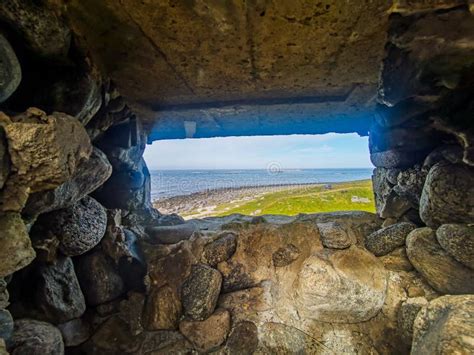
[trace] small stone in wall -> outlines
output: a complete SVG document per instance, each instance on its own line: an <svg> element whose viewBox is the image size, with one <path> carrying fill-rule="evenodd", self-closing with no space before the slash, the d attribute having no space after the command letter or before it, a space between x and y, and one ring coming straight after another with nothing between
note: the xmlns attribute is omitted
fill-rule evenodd
<svg viewBox="0 0 474 355"><path fill-rule="evenodd" d="M85 300L75 273L73 264L71 258L65 257L61 257L52 264L44 264L34 269L35 275L35 303L37 308L45 319L53 323L63 323L72 319L80 317L86 310Z"/></svg>
<svg viewBox="0 0 474 355"><path fill-rule="evenodd" d="M403 246L397 248L393 251L381 257L380 258L384 266L387 270L396 271L411 271L414 269L407 256L406 252L406 248Z"/></svg>
<svg viewBox="0 0 474 355"><path fill-rule="evenodd" d="M427 305L423 307L417 316L413 326L414 330L411 354L470 354L474 353L474 345L472 338L474 331L474 323L472 319L474 312L474 295L464 295L454 296L450 295L437 298L433 300Z"/></svg>
<svg viewBox="0 0 474 355"><path fill-rule="evenodd" d="M431 168L426 179L420 201L420 216L427 226L434 228L438 227L442 224L451 223L471 223L474 219L474 168L461 164L457 164L437 163Z"/></svg>
<svg viewBox="0 0 474 355"><path fill-rule="evenodd" d="M147 297L144 316L145 326L147 330L172 330L177 329L182 313L182 308L181 301L176 290L168 285L166 285L156 290L154 289L150 291Z"/></svg>
<svg viewBox="0 0 474 355"><path fill-rule="evenodd" d="M4 309L0 309L0 338L7 340L9 339L13 332L14 328L14 324L12 316L8 310Z"/></svg>
<svg viewBox="0 0 474 355"><path fill-rule="evenodd" d="M149 242L155 244L174 244L180 242L180 241L189 239L197 230L195 226L191 223L182 224L169 226L152 227L146 229L149 236Z"/></svg>
<svg viewBox="0 0 474 355"><path fill-rule="evenodd" d="M342 224L335 222L328 222L324 223L318 223L317 225L320 233L321 241L324 246L328 248L337 249L344 249L349 247L356 241L349 234Z"/></svg>
<svg viewBox="0 0 474 355"><path fill-rule="evenodd" d="M192 270L190 275L183 285L182 292L182 301L185 315L189 316L192 320L204 320L212 314L216 306L219 294L221 289L222 279L220 272L206 265L200 264L192 265Z"/></svg>
<svg viewBox="0 0 474 355"><path fill-rule="evenodd" d="M410 261L415 268L423 277L427 282L431 286L438 292L448 294L457 294L474 293L474 271L460 263L448 254L439 244L436 238L435 232L429 228L419 228L414 230L408 235L406 243L407 247L407 254Z"/></svg>
<svg viewBox="0 0 474 355"><path fill-rule="evenodd" d="M421 297L417 297L415 298L410 298L406 301L402 303L398 312L398 325L403 339L406 344L411 344L412 340L413 330L413 325L415 320L418 313L424 305L428 304L428 302L425 298Z"/></svg>
<svg viewBox="0 0 474 355"><path fill-rule="evenodd" d="M211 266L214 266L223 261L227 260L235 253L237 245L236 236L234 233L226 232L221 235L214 241L208 244L204 247L203 254L203 261Z"/></svg>
<svg viewBox="0 0 474 355"><path fill-rule="evenodd" d="M11 354L48 355L64 355L64 345L61 333L57 328L50 324L45 322L29 319L19 319L15 321L14 332L12 336L9 340L7 349Z"/></svg>
<svg viewBox="0 0 474 355"><path fill-rule="evenodd" d="M0 245L2 246L0 249L0 277L7 276L31 263L35 257L35 252L32 247L30 239L24 223L19 214L15 213L8 213L0 216Z"/></svg>
<svg viewBox="0 0 474 355"><path fill-rule="evenodd" d="M86 321L82 319L74 319L65 323L59 324L58 327L62 335L64 344L67 347L74 347L79 345L85 342L89 337L91 333L90 325Z"/></svg>
<svg viewBox="0 0 474 355"><path fill-rule="evenodd" d="M276 267L282 267L290 265L290 264L298 258L301 253L301 251L295 245L291 244L288 244L283 247L281 247L272 254L272 258L273 264Z"/></svg>
<svg viewBox="0 0 474 355"><path fill-rule="evenodd" d="M437 239L442 248L448 252L454 259L474 270L474 225L450 224L446 224L438 228L436 232Z"/></svg>
<svg viewBox="0 0 474 355"><path fill-rule="evenodd" d="M97 201L87 195L85 198L68 208L42 215L37 222L40 229L37 233L49 233L55 236L60 241L59 248L64 255L71 256L75 256L83 254L90 250L99 243L105 234L107 222L107 217L105 209ZM35 234L34 228L32 233Z"/></svg>
<svg viewBox="0 0 474 355"><path fill-rule="evenodd" d="M257 349L258 345L258 329L254 323L249 321L242 321L235 325L230 334L226 343L226 347L231 355L250 355L254 353Z"/></svg>
<svg viewBox="0 0 474 355"><path fill-rule="evenodd" d="M206 352L211 351L224 343L229 332L230 328L230 315L228 311L224 309L217 309L210 317L203 321L189 320L184 320L178 325L181 332L199 351Z"/></svg>
<svg viewBox="0 0 474 355"><path fill-rule="evenodd" d="M381 229L367 236L365 240L365 245L367 249L377 256L382 256L387 254L393 251L398 247L405 245L405 241L408 234L417 227L414 223L402 222L401 223L397 223Z"/></svg>
<svg viewBox="0 0 474 355"><path fill-rule="evenodd" d="M75 258L76 273L88 305L95 306L113 300L121 295L124 291L124 283L114 266L112 261L99 249Z"/></svg>
<svg viewBox="0 0 474 355"><path fill-rule="evenodd" d="M22 77L22 73L19 61L13 49L10 45L6 38L0 34L0 61L2 64L0 67L0 103L2 103L8 99L15 91L18 87L21 81Z"/></svg>

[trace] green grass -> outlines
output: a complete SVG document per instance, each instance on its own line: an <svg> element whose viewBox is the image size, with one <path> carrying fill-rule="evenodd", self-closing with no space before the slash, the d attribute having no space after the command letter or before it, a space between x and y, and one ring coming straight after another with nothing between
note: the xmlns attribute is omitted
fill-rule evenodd
<svg viewBox="0 0 474 355"><path fill-rule="evenodd" d="M332 184L332 189L326 190L323 185L312 187L304 187L300 189L292 189L284 191L269 193L250 201L238 203L221 205L216 208L214 215L221 216L237 213L249 215L279 214L290 215L295 215L299 213L311 213L356 210L375 212L374 198L373 193L372 184L370 180ZM350 202L353 195L362 198L368 198L370 202L358 203Z"/></svg>

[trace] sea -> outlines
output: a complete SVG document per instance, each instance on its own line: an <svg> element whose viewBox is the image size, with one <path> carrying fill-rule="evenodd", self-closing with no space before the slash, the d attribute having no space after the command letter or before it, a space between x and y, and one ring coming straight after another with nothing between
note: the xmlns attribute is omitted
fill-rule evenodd
<svg viewBox="0 0 474 355"><path fill-rule="evenodd" d="M332 183L371 179L373 168L318 169L281 169L277 167L270 167L269 169L255 170L154 170L150 171L151 177L151 191L152 201L177 196L187 195L198 192L203 192L216 189L226 189L243 187L308 184L317 183Z"/></svg>

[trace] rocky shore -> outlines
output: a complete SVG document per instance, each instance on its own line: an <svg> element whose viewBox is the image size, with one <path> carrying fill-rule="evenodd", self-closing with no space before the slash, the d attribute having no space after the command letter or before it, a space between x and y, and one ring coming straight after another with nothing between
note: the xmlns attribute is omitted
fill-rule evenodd
<svg viewBox="0 0 474 355"><path fill-rule="evenodd" d="M176 213L184 216L187 218L198 218L207 216L212 214L216 207L223 204L231 203L246 202L260 197L268 193L290 190L309 188L327 185L329 188L330 184L310 183L306 184L289 184L277 185L255 186L250 186L234 188L228 188L214 189L187 195L173 197L155 200L153 203L154 207L162 213L167 214Z"/></svg>

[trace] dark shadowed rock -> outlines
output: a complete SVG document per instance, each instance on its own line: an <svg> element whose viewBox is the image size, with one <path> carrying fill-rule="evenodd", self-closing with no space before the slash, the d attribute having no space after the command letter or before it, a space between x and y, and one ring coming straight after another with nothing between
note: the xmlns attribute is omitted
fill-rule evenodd
<svg viewBox="0 0 474 355"><path fill-rule="evenodd" d="M62 335L64 344L66 347L70 347L77 346L85 342L89 338L91 331L90 327L88 323L82 319L74 319L65 323L59 324L58 327Z"/></svg>
<svg viewBox="0 0 474 355"><path fill-rule="evenodd" d="M203 258L204 262L212 266L214 266L221 262L229 259L235 252L237 246L236 235L232 233L227 232L222 234L214 241L208 244L204 247L203 254Z"/></svg>
<svg viewBox="0 0 474 355"><path fill-rule="evenodd" d="M2 246L0 249L0 277L7 276L29 264L34 259L36 254L31 245L31 242L24 223L19 214L15 213L8 213L0 216L0 245Z"/></svg>
<svg viewBox="0 0 474 355"><path fill-rule="evenodd" d="M460 263L452 257L441 247L436 239L435 232L429 228L420 228L412 231L408 236L406 241L408 258L414 267L435 290L441 293L457 294L474 293L474 271Z"/></svg>
<svg viewBox="0 0 474 355"><path fill-rule="evenodd" d="M394 187L397 183L397 177L399 173L398 169L375 168L373 173L372 180L374 189L377 214L382 218L393 218L397 219L407 212L412 207L409 201L401 197L394 191Z"/></svg>
<svg viewBox="0 0 474 355"><path fill-rule="evenodd" d="M46 6L42 6L38 3L19 0L6 0L0 7L0 18L4 21L10 24L17 30L24 40L29 48L38 55L50 58L59 57L65 57L69 49L71 38L70 30L62 20L50 9Z"/></svg>
<svg viewBox="0 0 474 355"><path fill-rule="evenodd" d="M88 304L93 306L113 300L121 295L124 291L124 284L120 276L114 266L112 261L100 250L94 250L75 259L76 272L80 284Z"/></svg>
<svg viewBox="0 0 474 355"><path fill-rule="evenodd" d="M324 223L319 223L317 224L320 234L321 241L324 246L328 248L337 249L344 249L350 247L355 241L355 237L351 237L344 226L340 223L334 222L328 222Z"/></svg>
<svg viewBox="0 0 474 355"><path fill-rule="evenodd" d="M9 158L7 142L5 138L5 134L4 130L0 125L0 189L2 189L5 183L10 172L10 160Z"/></svg>
<svg viewBox="0 0 474 355"><path fill-rule="evenodd" d="M55 189L30 195L26 205L22 213L28 215L32 216L68 207L72 205L94 191L104 183L110 176L112 172L112 168L105 154L98 149L94 147L93 151L89 159L81 162L73 176L67 181Z"/></svg>
<svg viewBox="0 0 474 355"><path fill-rule="evenodd" d="M118 260L118 271L125 284L126 288L129 290L144 290L144 278L146 274L146 264L142 250L138 242L137 236L131 231L127 229L123 229L125 237L124 244L127 252Z"/></svg>
<svg viewBox="0 0 474 355"><path fill-rule="evenodd" d="M224 309L217 309L210 317L203 321L189 320L184 320L180 322L179 327L180 331L198 350L206 353L220 346L225 341L230 329L230 315L228 311Z"/></svg>
<svg viewBox="0 0 474 355"><path fill-rule="evenodd" d="M80 317L85 311L86 307L84 298L75 273L73 264L71 259L67 257L61 257L53 264L45 264L40 266L35 272L36 287L35 288L35 305L45 319L53 323L63 323L75 318Z"/></svg>
<svg viewBox="0 0 474 355"><path fill-rule="evenodd" d="M15 321L14 332L8 343L8 351L13 355L20 355L24 354L33 355L43 355L47 354L56 355L60 355L64 354L64 345L60 331L52 325L48 323L40 321L28 319L20 319Z"/></svg>
<svg viewBox="0 0 474 355"><path fill-rule="evenodd" d="M448 252L456 260L474 270L474 226L470 225L454 224L444 224L436 232L437 239L442 248Z"/></svg>
<svg viewBox="0 0 474 355"><path fill-rule="evenodd" d="M397 248L404 245L407 235L413 230L417 228L416 224L405 222L400 222L381 229L367 236L365 240L365 245L367 249L377 256L385 255L391 252Z"/></svg>
<svg viewBox="0 0 474 355"><path fill-rule="evenodd" d="M40 238L46 234L55 236L60 241L59 248L62 253L68 256L75 256L83 254L90 250L100 242L106 231L107 217L105 209L97 201L88 196L68 208L48 213L40 216L32 233Z"/></svg>
<svg viewBox="0 0 474 355"><path fill-rule="evenodd" d="M461 146L457 145L444 145L437 148L432 151L426 158L423 164L423 168L429 169L435 164L443 161L447 161L453 164L457 164L462 162L463 158L463 150Z"/></svg>
<svg viewBox="0 0 474 355"><path fill-rule="evenodd" d="M391 168L403 168L411 166L415 164L423 161L427 154L429 150L415 151L408 151L393 149L385 151L371 153L370 156L371 161L376 167Z"/></svg>
<svg viewBox="0 0 474 355"><path fill-rule="evenodd" d="M258 346L258 330L256 326L253 322L247 321L242 321L235 326L232 330L226 343L226 347L231 355L250 355L254 353Z"/></svg>
<svg viewBox="0 0 474 355"><path fill-rule="evenodd" d="M17 57L14 51L7 40L4 36L0 34L0 103L6 101L15 91L21 82L22 76L21 68Z"/></svg>
<svg viewBox="0 0 474 355"><path fill-rule="evenodd" d="M177 329L182 313L182 307L178 292L173 288L167 285L166 285L158 289L154 289L148 294L146 302L144 316L146 329L151 330L172 330Z"/></svg>
<svg viewBox="0 0 474 355"><path fill-rule="evenodd" d="M7 340L9 339L13 332L14 326L14 324L12 316L8 310L4 309L0 309L0 338Z"/></svg>
<svg viewBox="0 0 474 355"><path fill-rule="evenodd" d="M212 314L216 306L219 294L221 289L222 279L220 272L206 265L200 264L192 265L192 270L190 275L183 285L182 292L182 301L185 314L194 320L204 320Z"/></svg>
<svg viewBox="0 0 474 355"><path fill-rule="evenodd" d="M282 267L290 265L294 261L298 258L301 253L298 247L292 244L288 244L283 247L281 247L275 251L272 255L272 259L274 267Z"/></svg>
<svg viewBox="0 0 474 355"><path fill-rule="evenodd" d="M184 240L188 239L198 230L194 224L190 223L168 226L150 227L146 229L149 235L149 242L155 244L174 244Z"/></svg>
<svg viewBox="0 0 474 355"><path fill-rule="evenodd" d="M186 222L185 221L182 217L178 215L173 213L173 214L164 215L160 216L157 222L156 223L157 226L168 226L184 224Z"/></svg>
<svg viewBox="0 0 474 355"><path fill-rule="evenodd" d="M410 298L406 301L402 303L398 312L397 318L397 322L403 339L405 343L411 345L413 336L413 325L415 321L416 317L418 313L428 302L425 298L421 297L417 297L413 298Z"/></svg>
<svg viewBox="0 0 474 355"><path fill-rule="evenodd" d="M472 354L474 351L474 345L472 341L472 336L474 332L474 324L472 320L474 312L474 295L466 295L454 296L450 295L437 298L432 301L421 309L416 318L414 325L414 330L411 354Z"/></svg>
<svg viewBox="0 0 474 355"><path fill-rule="evenodd" d="M9 303L8 298L9 300L9 293L7 287L7 283L4 278L0 278L0 308L4 308L8 307Z"/></svg>
<svg viewBox="0 0 474 355"><path fill-rule="evenodd" d="M423 221L430 227L435 228L442 224L451 223L471 223L474 219L474 168L459 164L456 165L444 163L438 163L433 166L428 174L420 201L420 215Z"/></svg>

